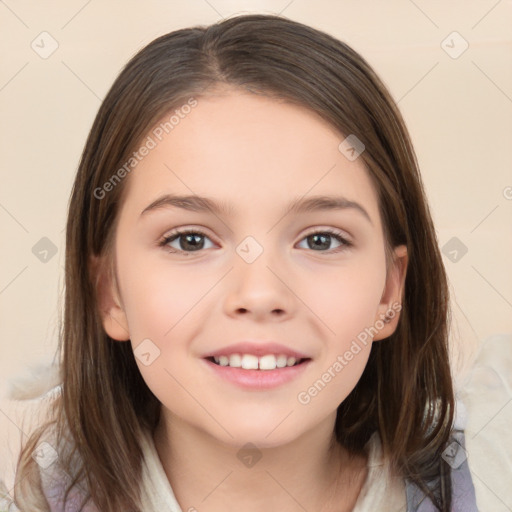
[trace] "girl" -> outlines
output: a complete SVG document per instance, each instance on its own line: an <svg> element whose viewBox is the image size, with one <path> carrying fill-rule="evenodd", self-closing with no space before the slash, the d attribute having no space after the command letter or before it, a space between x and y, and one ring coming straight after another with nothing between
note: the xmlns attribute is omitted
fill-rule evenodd
<svg viewBox="0 0 512 512"><path fill-rule="evenodd" d="M14 499L21 510L145 511L413 511L477 510L464 449L463 433L454 422L454 397L448 357L448 297L447 280L411 142L401 116L386 89L364 59L347 45L322 32L276 15L243 15L210 26L178 30L153 41L128 62L104 100L85 145L70 202L67 228L65 312L62 336L61 392L53 403L52 418L32 435L19 456Z"/></svg>

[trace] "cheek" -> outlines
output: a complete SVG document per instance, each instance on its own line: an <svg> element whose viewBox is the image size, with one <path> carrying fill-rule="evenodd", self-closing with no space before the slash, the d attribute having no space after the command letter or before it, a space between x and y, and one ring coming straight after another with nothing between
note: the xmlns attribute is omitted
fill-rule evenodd
<svg viewBox="0 0 512 512"><path fill-rule="evenodd" d="M174 266L164 261L143 262L139 263L134 259L126 264L122 275L129 276L124 283L123 293L124 305L133 342L145 338L153 338L163 341L168 338L183 324L188 322L200 309L201 300L214 282L213 276L209 275L211 283L198 278L197 273L185 271L178 266Z"/></svg>
<svg viewBox="0 0 512 512"><path fill-rule="evenodd" d="M122 290L124 305L129 327L131 342L139 369L145 381L156 396L165 404L171 396L174 401L187 401L178 382L187 382L188 346L190 341L199 335L207 312L208 302L205 296L218 280L217 276L212 272L206 272L203 277L197 272L185 270L177 264L173 266L163 258L151 261L138 260L132 252L133 257L125 262L119 261L119 271L125 278ZM150 365L143 364L144 360L139 358L137 354L147 352L146 345L150 353L158 355Z"/></svg>
<svg viewBox="0 0 512 512"><path fill-rule="evenodd" d="M310 274L315 276L314 283L308 281L302 281L303 285L302 297L307 305L319 316L333 341L331 345L332 349L340 350L362 331L374 324L376 314L384 289L386 273L384 255L379 259L379 251L373 252L350 261L347 265L336 268L325 268Z"/></svg>
<svg viewBox="0 0 512 512"><path fill-rule="evenodd" d="M311 303L315 302L311 309L319 312L320 321L316 324L322 332L318 337L325 340L322 360L317 363L318 371L302 390L302 394L297 397L300 404L307 405L308 411L313 415L319 415L326 410L333 410L339 406L351 392L359 381L368 361L372 345L370 327L374 325L376 312L383 290L383 281L377 265L373 270L364 267L359 271L346 269L336 277L323 281L322 292L310 297Z"/></svg>
<svg viewBox="0 0 512 512"><path fill-rule="evenodd" d="M194 279L194 273L184 272L177 267L172 268L169 264L136 264L134 259L130 264L135 271L125 282L123 293L126 298L124 304L129 326L131 342L136 362L143 379L159 401L169 409L183 417L201 419L201 412L186 391L190 386L190 370L187 349L190 340L194 338L202 326L201 317L204 313L204 304L201 300L214 283L204 283L199 279ZM146 365L142 354L150 352L150 362ZM125 267L125 277L129 268Z"/></svg>

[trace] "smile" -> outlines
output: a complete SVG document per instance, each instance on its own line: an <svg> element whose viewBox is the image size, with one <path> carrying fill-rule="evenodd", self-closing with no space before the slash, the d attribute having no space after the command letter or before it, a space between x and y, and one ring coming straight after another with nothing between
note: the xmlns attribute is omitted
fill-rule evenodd
<svg viewBox="0 0 512 512"><path fill-rule="evenodd" d="M209 357L201 359L213 376L245 390L262 391L277 388L291 382L306 370L308 366L312 363L312 359L308 358L296 360L292 357L286 357L286 366L277 366L284 364L284 357L269 354L259 357L249 354L233 354L229 356ZM232 357L234 366L230 365Z"/></svg>
<svg viewBox="0 0 512 512"><path fill-rule="evenodd" d="M282 368L295 366L300 364L308 358L299 359L283 354L276 355L269 354L259 357L252 354L232 354L230 355L225 355L209 357L207 359L220 366L235 368L240 368L246 370L274 370L277 368Z"/></svg>

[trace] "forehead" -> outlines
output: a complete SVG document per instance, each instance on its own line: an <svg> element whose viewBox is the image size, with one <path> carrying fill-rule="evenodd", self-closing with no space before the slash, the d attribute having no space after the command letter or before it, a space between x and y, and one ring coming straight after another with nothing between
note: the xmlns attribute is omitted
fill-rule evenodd
<svg viewBox="0 0 512 512"><path fill-rule="evenodd" d="M338 147L346 137L317 114L309 109L282 101L239 91L233 91L197 98L195 107L177 113L170 123L172 113L164 117L147 135L153 147L139 162L129 177L130 184L126 200L141 212L162 194L199 195L216 199L231 215L237 215L247 208L279 208L295 199L321 195L337 195L363 204L372 218L378 219L377 195L361 157L351 162Z"/></svg>

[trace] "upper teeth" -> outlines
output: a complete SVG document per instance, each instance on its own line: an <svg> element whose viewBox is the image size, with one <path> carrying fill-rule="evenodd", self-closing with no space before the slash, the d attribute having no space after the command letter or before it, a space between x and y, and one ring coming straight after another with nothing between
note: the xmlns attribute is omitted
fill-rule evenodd
<svg viewBox="0 0 512 512"><path fill-rule="evenodd" d="M276 356L272 354L266 355L259 357L249 354L233 354L229 356L221 356L213 358L216 363L222 366L228 366L246 369L272 370L276 368L282 368L286 366L292 366L296 364L297 360L295 357L288 357L285 355L280 355Z"/></svg>

